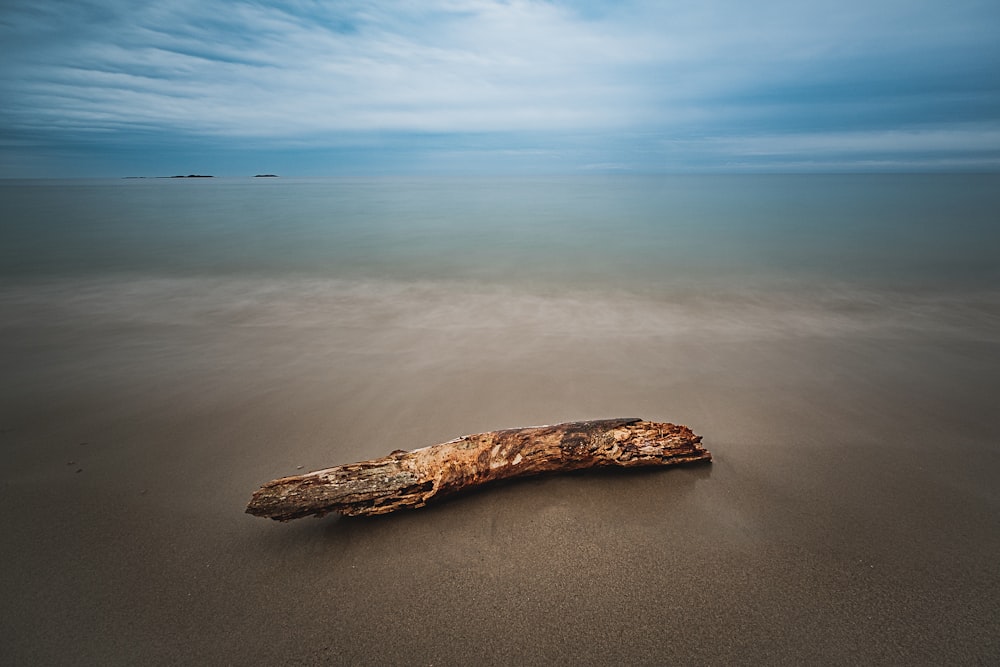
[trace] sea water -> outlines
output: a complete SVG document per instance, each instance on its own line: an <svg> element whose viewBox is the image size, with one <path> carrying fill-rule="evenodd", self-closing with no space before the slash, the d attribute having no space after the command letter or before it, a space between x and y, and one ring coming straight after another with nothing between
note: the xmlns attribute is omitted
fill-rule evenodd
<svg viewBox="0 0 1000 667"><path fill-rule="evenodd" d="M123 349L143 349L130 363L138 374L160 357L182 362L190 351L150 332L199 330L225 341L241 336L250 359L255 345L287 344L332 355L376 347L385 354L400 352L433 370L435 356L447 353L453 366L492 358L501 370L505 356L520 348L525 366L544 363L537 340L589 337L612 347L641 337L644 352L674 350L686 342L800 339L804 337L930 337L996 342L1000 339L1000 175L870 175L606 176L526 178L248 178L1 181L0 186L0 319L8 376L27 380L88 363L93 374L122 365ZM437 332L435 347L418 345L416 332Z"/></svg>
<svg viewBox="0 0 1000 667"><path fill-rule="evenodd" d="M847 285L879 288L980 289L1000 285L1000 175L629 176L544 178L212 179L152 179L0 182L0 274L6 282L30 278L157 277L306 277L330 279L505 285L527 290L616 289L652 293L677 287L710 286Z"/></svg>

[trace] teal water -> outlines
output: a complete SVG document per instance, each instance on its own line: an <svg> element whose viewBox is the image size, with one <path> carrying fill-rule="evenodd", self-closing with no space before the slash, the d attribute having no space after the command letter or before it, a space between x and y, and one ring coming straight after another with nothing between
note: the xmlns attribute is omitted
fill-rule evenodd
<svg viewBox="0 0 1000 667"><path fill-rule="evenodd" d="M0 184L0 330L19 342L32 341L40 331L85 332L106 340L138 324L207 326L221 339L248 326L266 328L284 341L300 336L304 346L323 345L320 334L352 328L404 336L412 330L509 332L485 355L499 354L516 339L527 345L537 336L596 335L616 345L624 335L673 336L673 340L750 340L808 336L942 336L967 340L1000 341L1000 175L696 176L515 179L238 179L59 181L7 181Z"/></svg>
<svg viewBox="0 0 1000 667"><path fill-rule="evenodd" d="M0 183L0 274L8 281L24 278L100 276L284 276L405 281L467 281L542 289L576 287L653 291L691 285L751 286L842 284L882 288L993 288L1000 285L1000 175L770 175L762 176L675 176L512 179L207 179L185 180L7 181Z"/></svg>

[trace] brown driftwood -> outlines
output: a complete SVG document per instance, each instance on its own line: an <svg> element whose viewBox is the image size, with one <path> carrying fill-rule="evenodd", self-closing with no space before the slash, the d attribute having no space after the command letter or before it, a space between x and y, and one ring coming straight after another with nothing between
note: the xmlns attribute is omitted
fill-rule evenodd
<svg viewBox="0 0 1000 667"><path fill-rule="evenodd" d="M700 446L701 438L684 426L621 418L502 430L464 436L448 442L408 452L400 450L382 458L339 466L270 481L254 493L246 511L251 514L283 521L310 515L322 516L334 511L347 515L370 515L423 506L431 499L504 478L606 466L660 466L710 460L711 454Z"/></svg>

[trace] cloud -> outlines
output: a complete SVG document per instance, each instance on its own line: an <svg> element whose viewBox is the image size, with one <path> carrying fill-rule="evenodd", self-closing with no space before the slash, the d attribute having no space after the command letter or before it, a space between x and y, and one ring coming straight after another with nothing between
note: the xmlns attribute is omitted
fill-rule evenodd
<svg viewBox="0 0 1000 667"><path fill-rule="evenodd" d="M469 131L602 127L627 122L638 87L615 76L615 68L629 61L621 36L609 35L558 6L542 3L446 2L425 4L419 13L404 4L361 5L334 13L320 5L310 14L295 13L291 7L211 2L198 4L168 3L134 11L119 10L109 24L83 26L79 35L14 69L7 68L6 83L24 114L16 121L38 126L58 119L82 127L155 127L236 136L288 136L358 130ZM13 27L21 30L37 24L38 16L25 14Z"/></svg>
<svg viewBox="0 0 1000 667"><path fill-rule="evenodd" d="M680 155L682 159L715 169L770 170L774 169L819 171L824 170L907 170L1000 169L1000 127L985 125L942 129L866 130L719 136L664 141L664 155Z"/></svg>
<svg viewBox="0 0 1000 667"><path fill-rule="evenodd" d="M648 167L676 158L684 145L694 161L715 159L719 165L762 153L766 144L801 162L824 152L843 160L850 136L891 137L898 144L983 158L973 135L993 137L1000 124L1000 40L995 39L1000 10L994 3L959 0L946 4L920 0L739 2L724 0L693 2L544 2L540 0L453 0L341 2L184 0L147 4L107 1L8 3L0 12L0 91L5 102L0 111L3 135L11 138L44 137L55 144L101 140L106 146L182 140L275 147L352 145L420 134L439 138L442 152L462 152L461 136L498 136L486 150L536 151L563 150L569 138L581 138L580 164ZM864 156L864 142L853 141L851 155ZM672 149L656 158L649 151L665 145Z"/></svg>

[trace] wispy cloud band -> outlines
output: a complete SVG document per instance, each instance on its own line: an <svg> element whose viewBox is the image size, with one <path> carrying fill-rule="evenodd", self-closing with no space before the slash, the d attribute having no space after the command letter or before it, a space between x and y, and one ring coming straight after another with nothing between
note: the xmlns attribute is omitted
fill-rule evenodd
<svg viewBox="0 0 1000 667"><path fill-rule="evenodd" d="M984 150L996 151L1000 116L999 8L993 3L959 0L946 6L923 0L833 1L745 3L722 0L670 3L634 1L625 3L464 0L337 2L176 1L146 5L109 0L88 2L8 3L0 14L2 130L9 146L38 135L57 143L97 136L127 142L176 137L267 146L337 146L357 139L411 133L445 136L492 135L495 150L548 150L544 137L583 137L591 154L579 165L604 163L650 169L675 160L680 146L692 152L693 164L762 157L868 159L887 150L900 159L919 150L944 151L982 163ZM648 138L638 152L628 137ZM659 160L649 149L669 145ZM441 149L455 151L462 141Z"/></svg>

